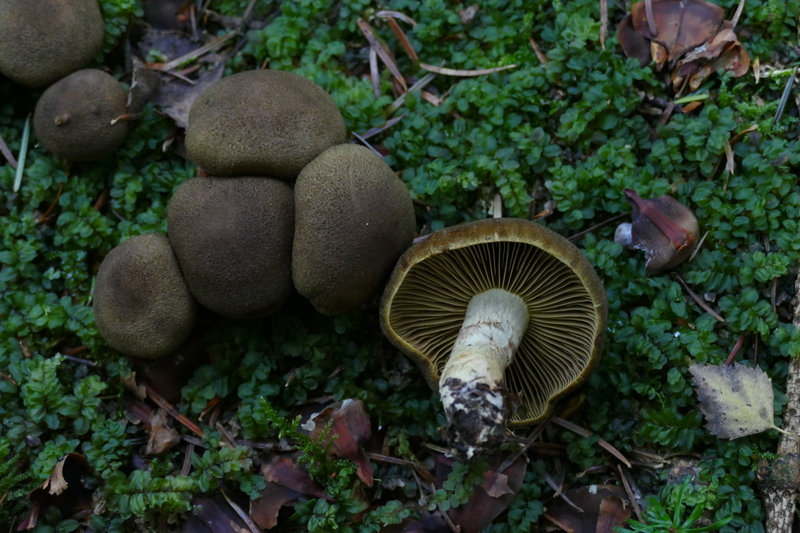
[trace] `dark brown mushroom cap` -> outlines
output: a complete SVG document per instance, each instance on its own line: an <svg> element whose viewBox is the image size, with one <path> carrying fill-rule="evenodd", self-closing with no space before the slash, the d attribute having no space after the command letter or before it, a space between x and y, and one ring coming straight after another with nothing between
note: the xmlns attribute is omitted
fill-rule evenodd
<svg viewBox="0 0 800 533"><path fill-rule="evenodd" d="M607 302L605 292L590 263L577 247L559 235L533 222L519 219L486 219L440 230L412 247L401 257L386 287L381 304L381 323L384 332L391 342L415 359L433 390L438 390L439 377L461 327L468 304L474 295L490 289L500 288L518 295L526 302L530 316L527 330L511 364L505 371L505 383L510 393L521 395L521 405L512 418L512 424L530 423L548 415L555 399L576 387L590 375L599 361L607 320Z"/></svg>
<svg viewBox="0 0 800 533"><path fill-rule="evenodd" d="M159 234L143 234L129 239L113 249L104 259L97 274L93 296L93 309L98 330L110 346L127 355L150 359L166 356L178 348L189 335L195 322L197 309L196 303L189 291L167 238Z"/></svg>
<svg viewBox="0 0 800 533"><path fill-rule="evenodd" d="M263 175L294 181L304 166L328 148L346 142L346 127L340 112L332 98L320 86L297 74L276 70L254 70L236 74L213 83L200 94L190 110L189 125L186 136L186 146L190 159L209 173L216 176Z"/></svg>
<svg viewBox="0 0 800 533"><path fill-rule="evenodd" d="M127 91L114 77L101 70L87 69L73 73L49 87L38 100L34 116L34 129L41 144L58 157L78 161L94 161L110 155L124 142L128 132L128 125L124 121L111 124L114 119L126 113Z"/></svg>
<svg viewBox="0 0 800 533"><path fill-rule="evenodd" d="M291 255L294 220L293 192L290 186L282 181L261 177L217 178L191 178L181 184L173 195L168 208L168 230L170 242L192 293L202 305L226 317L242 319L259 317L275 312L292 293Z"/></svg>
<svg viewBox="0 0 800 533"><path fill-rule="evenodd" d="M414 210L408 189L385 162L368 148L356 145L338 145L327 150L303 169L295 185L296 221L292 260L293 280L299 293L309 299L320 312L327 315L339 315L361 306L371 298L380 284L386 279L396 260L413 242L415 227Z"/></svg>
<svg viewBox="0 0 800 533"><path fill-rule="evenodd" d="M97 0L3 0L0 4L0 71L16 82L31 88L44 87L88 64L101 49L104 35L104 23Z"/></svg>

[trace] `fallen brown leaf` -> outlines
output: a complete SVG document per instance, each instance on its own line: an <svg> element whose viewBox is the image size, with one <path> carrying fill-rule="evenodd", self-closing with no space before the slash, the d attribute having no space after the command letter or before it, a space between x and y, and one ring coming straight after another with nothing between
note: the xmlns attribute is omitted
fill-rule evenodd
<svg viewBox="0 0 800 533"><path fill-rule="evenodd" d="M181 438L178 432L173 428L168 425L169 418L166 412L162 409L158 409L157 413L150 418L150 435L146 449L145 454L150 455L157 455L173 447L179 443Z"/></svg>
<svg viewBox="0 0 800 533"><path fill-rule="evenodd" d="M252 533L229 504L220 495L216 495L212 498L199 496L192 498L193 514L185 523L183 527L183 533Z"/></svg>
<svg viewBox="0 0 800 533"><path fill-rule="evenodd" d="M331 502L331 498L324 494L310 476L297 466L294 460L288 457L275 457L269 462L262 464L262 473L267 483L259 498L252 502L250 508L250 515L257 526L266 529L270 529L277 525L279 513L282 507L291 505L302 497L322 498Z"/></svg>
<svg viewBox="0 0 800 533"><path fill-rule="evenodd" d="M356 400L348 399L332 405L312 417L305 427L309 427L313 424L310 435L312 439L319 440L323 429L331 422L331 426L327 440L322 444L326 446L332 441L328 452L335 456L351 460L356 464L358 477L368 486L372 486L373 481L371 464L365 455L362 445L371 435L371 423L362 400Z"/></svg>
<svg viewBox="0 0 800 533"><path fill-rule="evenodd" d="M194 101L207 86L221 78L224 71L224 63L219 63L196 80L194 85L173 77L164 83L153 99L154 103L162 108L163 112L174 120L175 124L180 128L187 129L189 112Z"/></svg>

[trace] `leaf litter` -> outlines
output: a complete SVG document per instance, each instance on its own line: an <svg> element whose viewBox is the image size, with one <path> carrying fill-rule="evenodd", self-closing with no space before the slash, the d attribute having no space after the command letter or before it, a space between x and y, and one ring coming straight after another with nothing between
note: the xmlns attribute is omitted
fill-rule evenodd
<svg viewBox="0 0 800 533"><path fill-rule="evenodd" d="M773 423L773 406L774 396L771 380L764 371L759 368L736 363L730 366L692 364L688 369L693 376L701 410L707 421L706 428L713 434L720 438L735 439L773 429L785 434L789 434Z"/></svg>

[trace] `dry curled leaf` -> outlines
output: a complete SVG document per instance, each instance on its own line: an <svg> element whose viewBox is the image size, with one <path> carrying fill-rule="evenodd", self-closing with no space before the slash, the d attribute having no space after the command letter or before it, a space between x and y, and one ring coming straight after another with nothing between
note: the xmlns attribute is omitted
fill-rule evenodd
<svg viewBox="0 0 800 533"><path fill-rule="evenodd" d="M723 20L724 10L719 6L704 0L651 0L652 13L648 13L647 2L641 1L631 5L631 14L623 19L617 30L619 40L626 56L637 58L642 66L654 61L657 72L667 67L674 90L680 92L687 83L690 90L696 90L709 75L719 69L731 72L737 77L744 75L749 68L750 59L733 30L733 23Z"/></svg>
<svg viewBox="0 0 800 533"><path fill-rule="evenodd" d="M77 512L91 508L92 491L81 484L81 477L91 472L91 468L84 456L76 453L68 453L57 461L48 479L39 487L30 493L31 509L27 519L20 524L18 530L21 531L34 528L37 524L40 514L50 507L57 507L64 518L71 516Z"/></svg>
<svg viewBox="0 0 800 533"><path fill-rule="evenodd" d="M735 365L707 365L693 364L688 368L694 378L695 388L700 404L700 408L706 419L706 428L713 434L721 438L734 439L776 428L773 422L773 392L771 380L763 370L736 363Z"/></svg>
<svg viewBox="0 0 800 533"><path fill-rule="evenodd" d="M150 418L150 435L146 449L145 454L150 455L157 455L173 447L179 443L181 439L179 433L169 425L169 418L165 410L159 408L155 415Z"/></svg>

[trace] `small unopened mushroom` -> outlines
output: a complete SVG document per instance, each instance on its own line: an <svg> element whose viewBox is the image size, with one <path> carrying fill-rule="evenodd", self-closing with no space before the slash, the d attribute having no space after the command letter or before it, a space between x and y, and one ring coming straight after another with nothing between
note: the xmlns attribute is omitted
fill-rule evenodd
<svg viewBox="0 0 800 533"><path fill-rule="evenodd" d="M321 87L300 75L280 70L250 70L216 81L203 91L192 104L186 136L186 147L190 159L210 174L217 176L269 176L293 182L304 166L329 147L346 142L346 127L343 118L332 97Z"/></svg>
<svg viewBox="0 0 800 533"><path fill-rule="evenodd" d="M34 116L34 129L42 145L58 157L78 161L94 161L110 155L124 142L128 132L128 125L125 121L114 122L115 119L126 113L127 92L115 78L106 72L95 69L85 69L73 73L49 87L38 100Z"/></svg>
<svg viewBox="0 0 800 533"><path fill-rule="evenodd" d="M675 267L689 257L694 248L699 231L698 221L691 210L673 198L666 195L651 199L643 199L633 189L624 189L625 196L632 206L632 223L619 224L615 232L615 241L627 248L644 250L646 259L646 274L651 275Z"/></svg>
<svg viewBox="0 0 800 533"><path fill-rule="evenodd" d="M105 29L103 18L97 0L2 0L0 4L0 71L11 79L27 87L34 88L44 87L88 64L102 48Z"/></svg>
<svg viewBox="0 0 800 533"><path fill-rule="evenodd" d="M414 210L408 189L381 157L365 147L356 145L340 145L328 149L303 169L295 186L295 232L292 257L293 280L298 292L310 300L317 310L326 315L341 315L368 302L388 276L396 260L412 244L415 228Z"/></svg>
<svg viewBox="0 0 800 533"><path fill-rule="evenodd" d="M168 355L178 348L189 335L195 322L198 307L187 287L167 238L159 234L143 234L129 239L113 249L104 259L98 271L93 294L93 309L98 330L110 346L127 355L149 359L159 358Z"/></svg>
<svg viewBox="0 0 800 533"><path fill-rule="evenodd" d="M292 292L291 259L294 213L292 188L280 180L260 177L219 178L207 177L190 179L181 184L171 198L167 214L169 239L191 292L201 304L221 315L236 319L255 318L273 313L288 299Z"/></svg>
<svg viewBox="0 0 800 533"><path fill-rule="evenodd" d="M412 247L400 259L388 283L381 304L381 324L387 338L416 361L432 388L439 390L448 420L447 436L458 455L469 460L503 442L509 417L512 424L523 424L540 420L551 411L554 401L584 381L598 363L607 319L607 303L604 289L586 257L566 239L531 221L515 219L489 219L440 230ZM519 408L511 414L508 395L519 398Z"/></svg>

